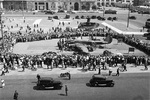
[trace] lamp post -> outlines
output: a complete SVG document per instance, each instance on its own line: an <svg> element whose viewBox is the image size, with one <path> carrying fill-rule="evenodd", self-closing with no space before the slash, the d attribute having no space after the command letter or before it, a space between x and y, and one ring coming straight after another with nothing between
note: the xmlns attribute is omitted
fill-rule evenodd
<svg viewBox="0 0 150 100"><path fill-rule="evenodd" d="M130 11L130 2L129 4L128 11L127 24L127 29L129 27L129 23Z"/></svg>
<svg viewBox="0 0 150 100"><path fill-rule="evenodd" d="M105 6L104 8L105 2L105 0L103 0L103 16L104 18L105 10Z"/></svg>
<svg viewBox="0 0 150 100"><path fill-rule="evenodd" d="M1 29L2 41L2 48L4 51L4 43L3 30L3 26L2 17L2 13L3 13L1 9L0 12L0 21Z"/></svg>
<svg viewBox="0 0 150 100"><path fill-rule="evenodd" d="M25 20L24 13L24 5L23 0L22 1L22 10L23 18L23 22Z"/></svg>

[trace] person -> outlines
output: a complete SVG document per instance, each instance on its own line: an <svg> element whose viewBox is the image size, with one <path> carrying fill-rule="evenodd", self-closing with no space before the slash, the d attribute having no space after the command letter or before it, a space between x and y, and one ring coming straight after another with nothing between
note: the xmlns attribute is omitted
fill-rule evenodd
<svg viewBox="0 0 150 100"><path fill-rule="evenodd" d="M2 78L1 80L1 87L4 88L5 84L5 82Z"/></svg>
<svg viewBox="0 0 150 100"><path fill-rule="evenodd" d="M117 68L117 72L116 76L119 76L120 75L119 68Z"/></svg>
<svg viewBox="0 0 150 100"><path fill-rule="evenodd" d="M14 95L14 100L18 100L18 95L19 95L16 89Z"/></svg>
<svg viewBox="0 0 150 100"><path fill-rule="evenodd" d="M41 78L39 74L37 74L38 84L40 79Z"/></svg>
<svg viewBox="0 0 150 100"><path fill-rule="evenodd" d="M111 68L110 70L109 68L109 76L111 76L112 72Z"/></svg>
<svg viewBox="0 0 150 100"><path fill-rule="evenodd" d="M66 84L65 86L65 93L67 97L68 95L68 89Z"/></svg>
<svg viewBox="0 0 150 100"><path fill-rule="evenodd" d="M68 73L68 75L69 81L71 79L71 75L69 71Z"/></svg>
<svg viewBox="0 0 150 100"><path fill-rule="evenodd" d="M99 67L98 75L99 74L101 74L101 67Z"/></svg>
<svg viewBox="0 0 150 100"><path fill-rule="evenodd" d="M2 70L1 76L5 75L5 69L3 67Z"/></svg>

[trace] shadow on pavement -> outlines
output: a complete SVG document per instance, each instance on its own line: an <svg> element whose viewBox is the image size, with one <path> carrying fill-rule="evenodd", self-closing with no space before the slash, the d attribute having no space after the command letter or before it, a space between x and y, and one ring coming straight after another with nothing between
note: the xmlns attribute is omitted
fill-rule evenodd
<svg viewBox="0 0 150 100"><path fill-rule="evenodd" d="M60 93L62 94L57 94L61 96L66 96L66 94Z"/></svg>
<svg viewBox="0 0 150 100"><path fill-rule="evenodd" d="M86 83L86 86L89 87L96 87L94 88L99 87L111 87L106 85L101 85L91 86L90 83Z"/></svg>
<svg viewBox="0 0 150 100"><path fill-rule="evenodd" d="M85 69L77 69L82 72L87 72L89 70Z"/></svg>
<svg viewBox="0 0 150 100"><path fill-rule="evenodd" d="M60 89L54 89L53 87L47 88L39 88L38 86L34 86L33 89L34 90L45 90L43 91L52 90L62 90Z"/></svg>

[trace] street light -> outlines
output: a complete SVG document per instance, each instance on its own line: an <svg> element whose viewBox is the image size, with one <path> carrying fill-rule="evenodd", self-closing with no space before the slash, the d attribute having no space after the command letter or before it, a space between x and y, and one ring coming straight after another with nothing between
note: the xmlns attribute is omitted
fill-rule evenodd
<svg viewBox="0 0 150 100"><path fill-rule="evenodd" d="M104 18L105 9L104 5L105 5L104 1L106 0L103 0L103 16Z"/></svg>
<svg viewBox="0 0 150 100"><path fill-rule="evenodd" d="M3 11L1 9L0 11L0 21L1 29L2 41L2 48L4 51L4 41L3 32L3 28L2 15Z"/></svg>
<svg viewBox="0 0 150 100"><path fill-rule="evenodd" d="M24 7L23 0L22 1L22 10L23 18L23 22L25 20L24 15Z"/></svg>
<svg viewBox="0 0 150 100"><path fill-rule="evenodd" d="M130 11L130 4L129 2L128 13L127 24L127 29L129 27L129 23Z"/></svg>

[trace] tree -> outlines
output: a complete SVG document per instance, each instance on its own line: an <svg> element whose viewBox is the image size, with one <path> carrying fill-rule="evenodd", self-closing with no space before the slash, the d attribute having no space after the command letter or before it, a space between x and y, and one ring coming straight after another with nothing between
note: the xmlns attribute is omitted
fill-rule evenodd
<svg viewBox="0 0 150 100"><path fill-rule="evenodd" d="M101 4L99 3L96 4L98 5L96 6L101 7Z"/></svg>
<svg viewBox="0 0 150 100"><path fill-rule="evenodd" d="M86 10L86 6L84 5L82 5L82 10Z"/></svg>
<svg viewBox="0 0 150 100"><path fill-rule="evenodd" d="M96 4L95 6L94 4L92 7L92 10L96 10L97 8Z"/></svg>

